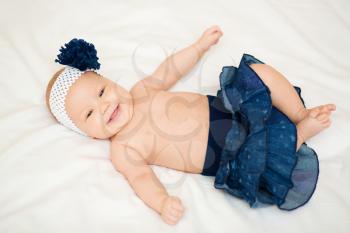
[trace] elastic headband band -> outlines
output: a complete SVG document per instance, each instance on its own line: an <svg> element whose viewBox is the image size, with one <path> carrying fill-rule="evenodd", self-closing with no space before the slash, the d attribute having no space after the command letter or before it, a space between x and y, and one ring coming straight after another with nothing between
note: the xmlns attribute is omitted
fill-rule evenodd
<svg viewBox="0 0 350 233"><path fill-rule="evenodd" d="M49 102L50 108L53 114L59 122L70 129L83 135L86 136L88 135L82 131L76 126L68 115L66 111L65 102L69 89L74 83L84 72L89 71L94 71L100 68L100 64L97 62L98 58L96 55L96 51L93 44L87 42L82 39L78 39L74 38L69 43L65 44L66 48L62 47L60 48L61 53L57 56L59 58L54 60L60 64L67 65L55 81L53 85L50 93Z"/></svg>
<svg viewBox="0 0 350 233"><path fill-rule="evenodd" d="M65 100L68 93L69 89L73 84L84 72L77 69L73 67L67 66L63 71L58 77L52 87L49 100L50 107L53 114L60 123L69 128L85 136L88 136L83 132L76 126L68 115L66 111L65 104Z"/></svg>

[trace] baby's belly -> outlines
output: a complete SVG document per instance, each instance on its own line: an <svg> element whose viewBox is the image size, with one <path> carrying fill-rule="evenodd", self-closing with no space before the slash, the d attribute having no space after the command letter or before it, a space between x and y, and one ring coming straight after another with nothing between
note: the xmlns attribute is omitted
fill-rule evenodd
<svg viewBox="0 0 350 233"><path fill-rule="evenodd" d="M146 161L150 164L157 165L191 173L201 173L203 168L208 141L209 125L209 115L208 100L206 96L195 93L183 92L164 92L155 97L150 107L151 110L148 129L148 134L145 138L143 145L147 153Z"/></svg>
<svg viewBox="0 0 350 233"><path fill-rule="evenodd" d="M207 145L207 138L202 137L198 136L185 142L164 142L158 141L159 149L154 153L150 153L147 159L149 164L157 165L169 168L192 173L200 173L202 172L205 156Z"/></svg>

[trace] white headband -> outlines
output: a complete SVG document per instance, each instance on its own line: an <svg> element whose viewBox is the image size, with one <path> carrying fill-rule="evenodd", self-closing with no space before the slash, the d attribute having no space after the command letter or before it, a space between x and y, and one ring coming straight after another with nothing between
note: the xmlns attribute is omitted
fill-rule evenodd
<svg viewBox="0 0 350 233"><path fill-rule="evenodd" d="M69 66L66 66L65 68L58 77L54 83L51 90L49 101L50 107L53 114L60 123L74 131L86 136L88 135L83 132L76 126L68 115L66 111L65 104L65 100L69 89L72 85L84 72L89 71L95 71L92 69L88 69L84 71L80 71L79 69Z"/></svg>

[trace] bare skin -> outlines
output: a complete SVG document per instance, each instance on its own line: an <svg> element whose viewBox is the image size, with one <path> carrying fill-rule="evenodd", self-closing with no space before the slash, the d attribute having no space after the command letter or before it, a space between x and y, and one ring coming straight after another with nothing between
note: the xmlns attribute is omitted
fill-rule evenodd
<svg viewBox="0 0 350 233"><path fill-rule="evenodd" d="M189 72L211 46L217 43L223 33L218 26L213 26L205 31L201 37L193 44L170 56L149 76L136 83L129 92L112 81L93 72L85 72L82 77L75 82L69 91L66 100L67 113L79 128L93 138L110 140L110 158L116 170L123 174L137 195L151 208L158 212L163 220L169 224L176 224L182 217L185 209L179 197L169 195L149 165L158 165L185 172L198 174L202 172L205 159L209 129L209 107L206 95L189 92L172 92L168 91L178 80ZM297 149L306 140L320 132L330 125L330 114L336 107L331 104L310 109L304 109L292 85L279 73L268 65L260 64L251 66L271 91L272 104L282 111L297 125L298 137ZM108 122L115 108L119 103L120 109L119 115L113 122Z"/></svg>
<svg viewBox="0 0 350 233"><path fill-rule="evenodd" d="M297 150L299 149L303 142L319 133L323 130L331 125L330 115L332 111L336 110L336 106L333 104L328 104L319 106L309 109L305 109L297 93L290 82L279 72L269 65L263 64L253 64L249 66L258 74L261 79L270 90L271 94L272 104L291 119L297 126Z"/></svg>

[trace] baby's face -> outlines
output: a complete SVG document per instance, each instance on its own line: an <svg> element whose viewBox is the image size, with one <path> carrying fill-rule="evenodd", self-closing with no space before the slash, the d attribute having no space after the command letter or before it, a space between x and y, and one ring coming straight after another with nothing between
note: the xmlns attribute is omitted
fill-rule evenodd
<svg viewBox="0 0 350 233"><path fill-rule="evenodd" d="M71 86L66 97L66 111L69 116L79 129L80 129L91 137L101 139L107 139L118 133L122 127L126 125L132 117L133 113L133 102L129 92L114 82L92 71L87 71ZM112 115L115 116L115 110L118 105L117 116L110 120Z"/></svg>

